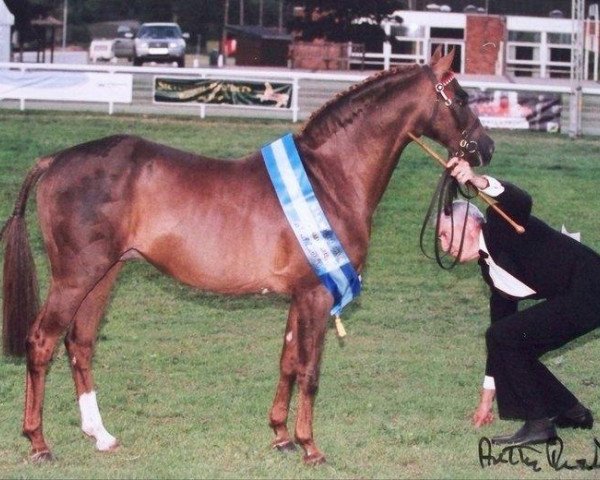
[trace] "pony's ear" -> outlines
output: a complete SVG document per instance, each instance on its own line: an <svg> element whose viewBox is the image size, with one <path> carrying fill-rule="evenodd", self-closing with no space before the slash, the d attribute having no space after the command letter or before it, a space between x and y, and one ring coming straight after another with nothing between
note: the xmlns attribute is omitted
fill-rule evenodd
<svg viewBox="0 0 600 480"><path fill-rule="evenodd" d="M451 69L455 54L455 50L452 48L448 54L439 59L434 63L432 60L431 65L432 69L439 78L445 72L451 71Z"/></svg>
<svg viewBox="0 0 600 480"><path fill-rule="evenodd" d="M438 45L431 57L430 62L430 66L434 65L441 59L442 55L442 46Z"/></svg>

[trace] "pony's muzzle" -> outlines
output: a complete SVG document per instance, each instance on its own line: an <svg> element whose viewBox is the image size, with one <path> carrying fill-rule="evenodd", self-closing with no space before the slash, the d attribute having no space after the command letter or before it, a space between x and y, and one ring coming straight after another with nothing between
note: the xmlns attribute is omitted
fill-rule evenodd
<svg viewBox="0 0 600 480"><path fill-rule="evenodd" d="M482 160L482 165L486 165L489 164L492 158L495 151L495 142L488 137L489 141L485 147L484 146L479 150L484 150L481 152L482 154L481 162Z"/></svg>
<svg viewBox="0 0 600 480"><path fill-rule="evenodd" d="M495 150L495 144L493 140L487 135L483 135L475 141L477 147L471 153L471 149L468 149L468 155L476 157L479 166L489 165Z"/></svg>

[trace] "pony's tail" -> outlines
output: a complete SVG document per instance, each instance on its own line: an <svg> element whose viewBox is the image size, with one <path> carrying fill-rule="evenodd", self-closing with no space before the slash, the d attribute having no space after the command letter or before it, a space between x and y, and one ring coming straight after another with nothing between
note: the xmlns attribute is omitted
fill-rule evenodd
<svg viewBox="0 0 600 480"><path fill-rule="evenodd" d="M0 231L0 238L5 244L3 276L3 351L5 356L24 356L26 349L25 341L29 328L34 321L39 311L39 296L36 272L30 245L25 218L26 205L31 189L50 166L52 158L48 157L39 160L29 172L23 183L12 214Z"/></svg>

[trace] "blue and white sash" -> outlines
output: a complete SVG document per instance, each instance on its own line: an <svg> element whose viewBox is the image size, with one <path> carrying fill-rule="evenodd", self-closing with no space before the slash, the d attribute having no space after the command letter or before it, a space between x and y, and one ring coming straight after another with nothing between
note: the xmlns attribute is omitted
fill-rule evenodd
<svg viewBox="0 0 600 480"><path fill-rule="evenodd" d="M289 134L262 148L263 158L272 182L287 219L313 270L333 296L335 302L330 314L337 315L354 298L360 294L361 281L335 233L332 229L316 197L303 166L291 133Z"/></svg>

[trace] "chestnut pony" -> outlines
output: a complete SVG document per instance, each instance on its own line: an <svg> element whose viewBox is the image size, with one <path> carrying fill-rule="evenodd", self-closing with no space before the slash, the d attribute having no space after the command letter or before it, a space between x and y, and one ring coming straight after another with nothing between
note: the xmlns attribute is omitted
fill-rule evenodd
<svg viewBox="0 0 600 480"><path fill-rule="evenodd" d="M3 349L10 355L27 354L26 389L23 430L31 443L33 461L53 459L42 430L42 413L46 373L58 340L66 333L65 344L74 380L84 433L95 438L97 450L108 451L118 447L118 441L103 427L90 370L97 331L110 291L125 260L143 259L188 285L229 295L268 291L288 294L291 298L280 363L280 375L269 419L275 434L273 446L281 450L292 449L295 442L302 446L306 463L321 463L325 458L313 439L313 406L318 386L321 355L333 298L310 267L284 215L259 151L234 161L223 161L185 152L129 135L117 135L82 144L39 159L23 182L14 212L0 232L5 241ZM412 65L377 74L327 102L294 138L317 198L358 273L365 265L373 215L405 146L410 142L407 132L427 136L466 157L474 166L490 162L494 145L466 103L464 92L449 72L454 53L442 57L437 51L428 66ZM37 182L38 215L51 270L48 296L38 312L35 272L24 217L28 194ZM297 416L293 440L286 425L293 385L298 384Z"/></svg>

